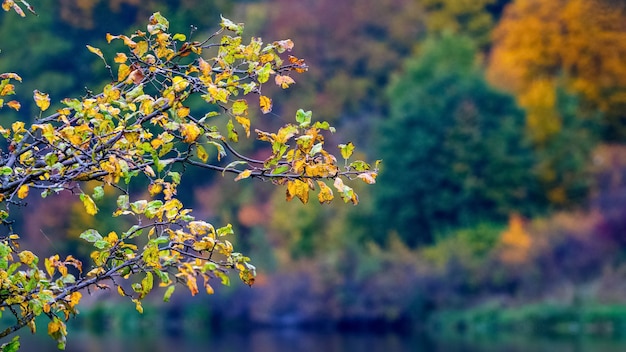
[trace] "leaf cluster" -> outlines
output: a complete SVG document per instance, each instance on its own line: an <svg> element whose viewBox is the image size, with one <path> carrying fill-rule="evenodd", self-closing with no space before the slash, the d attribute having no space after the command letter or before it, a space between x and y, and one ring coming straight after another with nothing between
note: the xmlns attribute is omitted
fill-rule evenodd
<svg viewBox="0 0 626 352"><path fill-rule="evenodd" d="M83 292L115 286L119 294L132 300L142 313L141 301L158 286L165 289L163 300L168 301L179 282L194 295L202 288L209 294L213 293L212 279L229 285L228 270L236 270L243 283L254 284L255 270L248 257L236 251L227 237L234 235L231 224L218 228L193 216L176 196L186 169L192 167L236 175L235 181L253 177L285 186L288 200L296 197L306 204L311 190L319 187L318 202L327 203L333 200L333 191L323 180L330 180L345 202L358 203L358 197L346 181L355 178L374 184L378 169L362 161L350 161L354 148L352 142L338 146L345 162L342 167L324 145L324 133L335 132L327 122L312 122L312 112L297 111L294 123L289 123L273 133L255 129L259 140L270 143L272 152L264 161L241 155L234 146L241 135L250 136L254 124L248 113L251 101L256 101L263 114L271 111L273 101L262 93L262 86L273 78L276 85L286 89L295 82L294 75L308 70L304 60L288 54L295 44L289 39L265 43L255 36L246 44L242 40L243 25L223 18L219 29L205 39L194 40L195 33L169 33L169 20L157 12L150 17L145 31L139 30L128 36L107 34L107 42L120 41L126 50L117 53L110 64L100 48L87 45L87 50L99 57L113 79L100 92L78 99L63 98L61 108L50 114L51 99L49 94L35 90L32 97L40 112L32 126L20 121L1 128L0 170L0 220L7 231L0 234L0 275L2 279L0 313L9 311L16 321L0 334L6 336L27 325L35 329L34 318L42 314L49 316L48 334L63 348L67 332L64 322L75 313ZM66 190L78 196L88 215L99 213L98 203L112 190L118 191L117 208L111 216L132 218L135 224L123 233L88 228L79 237L93 245L91 265L85 265L72 256L62 259L57 254L43 259L43 269L36 254L19 248L19 236L14 233L10 215L13 207L22 205L36 190L43 198ZM16 73L0 75L0 96L14 94L14 83L22 80ZM191 97L200 98L208 108L191 110ZM129 189L134 184L148 184L143 197ZM1 102L14 110L20 110L19 101ZM83 189L87 180L98 184L90 193Z"/></svg>

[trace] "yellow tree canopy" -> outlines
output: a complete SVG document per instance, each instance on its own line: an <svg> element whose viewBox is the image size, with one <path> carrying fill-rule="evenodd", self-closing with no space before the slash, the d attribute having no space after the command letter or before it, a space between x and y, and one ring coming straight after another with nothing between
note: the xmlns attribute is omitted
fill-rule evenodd
<svg viewBox="0 0 626 352"><path fill-rule="evenodd" d="M527 109L529 127L536 140L540 142L559 130L560 122L554 110L556 81L562 79L569 90L582 96L591 107L606 112L610 127L619 127L626 102L626 15L624 3L598 0L517 0L509 5L494 32L493 47L488 70L488 77L493 84L516 94L521 105Z"/></svg>

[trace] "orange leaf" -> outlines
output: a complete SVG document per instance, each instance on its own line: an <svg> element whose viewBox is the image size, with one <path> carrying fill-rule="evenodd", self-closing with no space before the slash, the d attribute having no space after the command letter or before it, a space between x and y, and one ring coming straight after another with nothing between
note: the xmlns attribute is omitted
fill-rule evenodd
<svg viewBox="0 0 626 352"><path fill-rule="evenodd" d="M21 104L18 102L14 100L7 102L7 106L8 106L13 109L17 111L19 111Z"/></svg>
<svg viewBox="0 0 626 352"><path fill-rule="evenodd" d="M284 89L288 88L290 84L294 84L295 82L291 77L284 75L276 75L275 78L275 83L280 86Z"/></svg>

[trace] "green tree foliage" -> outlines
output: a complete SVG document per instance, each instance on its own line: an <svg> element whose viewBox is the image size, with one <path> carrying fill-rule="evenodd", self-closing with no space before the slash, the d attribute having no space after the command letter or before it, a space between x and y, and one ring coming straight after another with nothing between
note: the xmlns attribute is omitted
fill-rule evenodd
<svg viewBox="0 0 626 352"><path fill-rule="evenodd" d="M235 232L230 224L218 228L201 219L196 219L176 195L190 167L237 176L234 180L255 179L266 180L285 187L287 200L297 198L305 204L314 190L320 203L330 203L336 195L346 202L357 203L359 198L348 184L353 177L374 184L377 169L362 161L351 161L353 144L340 145L341 162L325 148L324 135L335 130L326 122L314 121L310 111L298 110L293 121L272 132L255 129L248 112L256 106L265 114L272 110L272 100L261 92L266 82L273 82L285 88L294 83L294 77L308 68L303 59L288 54L294 46L290 39L264 43L257 36L244 43L242 38L243 26L223 18L218 31L199 38L169 31L169 21L156 11L150 18L145 31L140 29L128 36L107 34L106 42L120 41L123 49L110 59L100 49L89 45L84 50L96 56L112 74L113 82L104 86L100 92L79 99L65 98L56 112L49 112L51 99L48 93L35 90L32 97L39 111L33 125L20 120L0 127L0 220L3 226L0 235L0 311L14 320L0 333L0 337L8 336L26 325L35 330L35 317L42 315L49 317L48 333L63 349L67 333L65 321L73 316L85 290L98 290L113 284L119 294L131 300L142 313L142 300L158 286L164 289L163 298L167 302L179 283L186 286L193 296L203 289L210 295L215 281L229 284L228 270L236 271L243 282L251 286L255 279L255 268L248 257L236 251L228 238ZM84 213L92 216L107 208L100 202L113 201L113 215L133 222L124 232L103 228L84 229L79 237L92 245L91 262L83 264L74 255L41 257L19 246L20 236L14 231L12 214L15 207L25 205L27 197L40 193L43 198L61 192L71 192L81 201ZM20 74L0 73L0 106L20 112L21 104L17 99L9 100L22 80ZM269 151L262 161L243 155L234 147L240 138L248 137L254 130L260 143L269 143ZM10 0L4 0L3 9L20 12L20 7ZM201 109L192 109L189 104L194 99L205 103Z"/></svg>
<svg viewBox="0 0 626 352"><path fill-rule="evenodd" d="M423 44L420 55L407 63L405 72L389 88L391 107L390 117L381 126L380 155L387 160L376 191L376 221L378 225L376 234L382 242L390 231L397 231L401 238L411 245L433 242L436 234L451 228L470 225L480 220L505 219L508 212L515 210L529 212L542 203L536 199L536 181L532 171L534 163L532 151L525 142L523 112L517 108L512 98L489 87L475 63L475 48L469 38L445 34L440 40L430 39Z"/></svg>
<svg viewBox="0 0 626 352"><path fill-rule="evenodd" d="M479 0L475 1L455 0L422 0L421 2L428 14L426 21L428 29L431 34L447 31L454 33L461 33L470 37L476 41L480 46L484 46L490 42L490 34L494 24L493 14L488 11L487 7L496 3L498 0Z"/></svg>
<svg viewBox="0 0 626 352"><path fill-rule="evenodd" d="M592 165L591 160L593 150L600 139L602 114L598 112L587 112L581 106L579 98L568 93L563 89L558 89L555 93L556 114L554 118L559 127L555 133L548 139L540 143L534 143L534 148L537 159L536 169L543 191L551 205L556 208L570 208L578 206L588 198L590 189L593 183L591 172Z"/></svg>

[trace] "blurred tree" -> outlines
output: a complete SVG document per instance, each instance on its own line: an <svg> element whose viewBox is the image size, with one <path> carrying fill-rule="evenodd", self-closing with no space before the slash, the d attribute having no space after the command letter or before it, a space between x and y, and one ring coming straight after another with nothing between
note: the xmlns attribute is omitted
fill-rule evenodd
<svg viewBox="0 0 626 352"><path fill-rule="evenodd" d="M57 5L61 19L67 23L82 30L100 27L104 24L108 25L108 30L127 29L129 25L138 23L155 11L160 11L170 14L171 19L182 20L187 20L183 23L190 23L196 25L204 23L207 19L214 20L218 18L220 13L230 12L232 8L232 2L221 0L184 0L176 2L161 0L59 0ZM123 28L119 28L120 24Z"/></svg>
<svg viewBox="0 0 626 352"><path fill-rule="evenodd" d="M60 98L72 92L80 94L82 88L77 79L83 70L74 59L76 55L77 44L72 43L72 38L54 30L55 26L55 17L54 12L55 0L41 0L36 4L39 16L29 16L23 19L17 16L4 16L0 22L0 36L3 40L0 55L0 72L14 71L19 70L25 81L16 88L18 93L31 93L35 88L45 91L54 91ZM34 112L38 110L35 106L27 101L22 102L24 110L32 106L29 111ZM75 70L79 74L67 76L63 73L68 70ZM82 44L80 51L85 51ZM22 49L28 46L28 50Z"/></svg>
<svg viewBox="0 0 626 352"><path fill-rule="evenodd" d="M338 112L342 111L346 114L377 111L383 108L384 97L383 88L387 83L391 72L400 65L403 58L410 54L416 42L423 32L423 12L418 2L411 0L352 0L348 1L318 0L292 1L288 0L270 0L266 6L268 19L265 28L266 35L284 37L289 36L302 46L297 49L308 59L312 80L301 83L299 101L311 106L321 107L315 111L326 119L338 118ZM291 111L293 107L285 106L285 111Z"/></svg>
<svg viewBox="0 0 626 352"><path fill-rule="evenodd" d="M508 213L515 210L525 213L530 213L544 206L544 199L538 192L537 182L532 170L535 161L531 150L525 141L523 112L518 108L512 98L488 86L475 62L475 48L470 38L446 34L438 40L429 39L423 45L420 55L407 63L405 72L395 80L389 89L391 108L390 118L383 123L380 129L379 155L385 160L384 171L380 174L379 187L375 190L377 237L382 242L390 231L397 231L401 238L411 245L431 243L440 232L457 227L464 227L486 220L505 220Z"/></svg>
<svg viewBox="0 0 626 352"><path fill-rule="evenodd" d="M530 0L516 0L508 6L503 17L494 32L494 42L488 70L488 79L496 85L514 93L528 114L528 125L535 141L544 141L559 129L554 92L558 80L564 80L566 89L582 96L582 107L591 110L599 110L605 113L604 139L613 141L622 140L626 135L626 64L623 59L626 54L626 4L622 1L584 0L560 0L552 1Z"/></svg>
<svg viewBox="0 0 626 352"><path fill-rule="evenodd" d="M439 33L446 31L450 31L454 33L461 33L474 39L479 46L484 46L490 43L490 32L494 25L494 19L492 13L488 11L488 6L498 3L498 0L477 0L473 1L459 0L421 0L420 2L424 7L427 13L426 22L430 34Z"/></svg>
<svg viewBox="0 0 626 352"><path fill-rule="evenodd" d="M535 140L534 148L537 159L536 171L547 199L554 208L570 208L579 206L587 200L593 183L593 177L591 173L592 164L591 159L592 153L598 142L600 132L601 114L586 111L580 107L580 99L567 93L562 89L546 90L545 96L554 100L555 109L551 112L552 116L550 120L554 126L549 138L539 141Z"/></svg>
<svg viewBox="0 0 626 352"><path fill-rule="evenodd" d="M529 252L533 243L532 237L527 232L524 227L524 219L517 214L513 214L510 216L508 229L501 234L500 241L502 247L500 253L500 257L503 262L511 264L521 263L527 260Z"/></svg>

